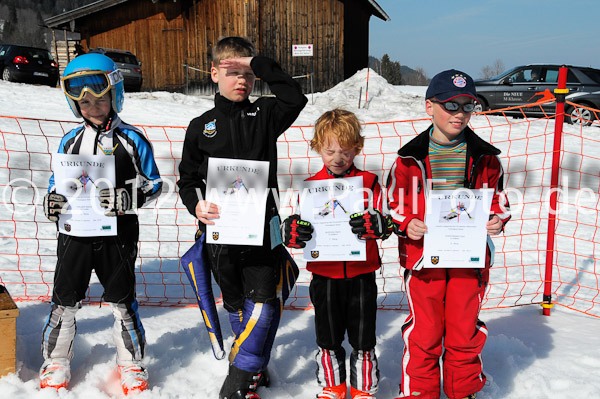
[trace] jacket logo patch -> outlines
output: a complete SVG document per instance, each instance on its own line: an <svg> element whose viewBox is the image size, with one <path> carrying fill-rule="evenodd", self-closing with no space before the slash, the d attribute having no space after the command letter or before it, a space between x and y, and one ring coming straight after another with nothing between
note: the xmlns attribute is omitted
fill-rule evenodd
<svg viewBox="0 0 600 399"><path fill-rule="evenodd" d="M437 265L439 262L439 256L431 256L431 262L433 265Z"/></svg>
<svg viewBox="0 0 600 399"><path fill-rule="evenodd" d="M213 232L212 234L213 240L217 241L219 238L219 232Z"/></svg>
<svg viewBox="0 0 600 399"><path fill-rule="evenodd" d="M311 257L315 259L319 257L319 251L311 251Z"/></svg>
<svg viewBox="0 0 600 399"><path fill-rule="evenodd" d="M257 106L256 111L252 112L247 112L247 116L252 116L252 117L256 116L259 111L260 111L260 107L258 107Z"/></svg>
<svg viewBox="0 0 600 399"><path fill-rule="evenodd" d="M214 119L214 120L206 124L205 123L205 127L203 133L206 137L211 138L215 136L217 132L216 127L216 119Z"/></svg>

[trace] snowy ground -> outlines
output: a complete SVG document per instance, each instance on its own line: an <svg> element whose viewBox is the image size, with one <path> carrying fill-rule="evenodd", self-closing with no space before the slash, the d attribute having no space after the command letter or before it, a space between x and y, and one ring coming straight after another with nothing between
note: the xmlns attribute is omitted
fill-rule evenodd
<svg viewBox="0 0 600 399"><path fill-rule="evenodd" d="M490 333L483 355L485 369L489 383L479 395L479 399L578 398L600 398L600 319L588 316L559 307L553 308L551 317L542 317L538 305L483 311L481 317L487 323ZM106 307L86 306L78 313L78 334L75 344L75 358L72 363L73 377L70 390L57 393L49 390L39 391L38 369L42 362L40 350L41 329L50 306L45 303L19 303L21 314L17 322L17 373L0 379L0 397L17 399L42 398L105 398L122 396L115 372L111 332L112 316ZM216 398L227 368L227 362L215 360L197 308L142 307L140 312L146 331L148 343L147 358L151 378L150 387L140 398ZM365 85L366 75L363 71L327 92L316 94L294 125L311 126L322 112L337 106L354 111L363 122L408 120L426 118L423 105L424 87L393 87L386 84L372 71L369 85L368 108L357 109L360 87ZM274 349L271 363L272 387L258 391L264 399L311 398L319 390L314 377L314 357L315 343L312 311L285 311ZM122 118L130 124L186 126L192 118L212 107L212 99L163 92L127 94ZM56 120L75 120L59 89L0 81L0 115ZM400 358L403 347L399 329L407 313L398 311L379 311L377 325L381 383L378 398L395 398L398 393ZM226 346L232 344L224 311L220 309L221 322L226 338ZM365 96L364 89L360 101L364 105Z"/></svg>

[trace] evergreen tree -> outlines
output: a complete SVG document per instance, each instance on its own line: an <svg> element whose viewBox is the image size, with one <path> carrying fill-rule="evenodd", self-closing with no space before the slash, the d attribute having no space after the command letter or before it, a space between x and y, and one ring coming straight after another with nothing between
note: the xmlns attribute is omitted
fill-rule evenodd
<svg viewBox="0 0 600 399"><path fill-rule="evenodd" d="M385 78L390 84L394 85L398 85L402 84L402 75L400 69L400 63L391 61L388 54L384 54L381 60L381 76Z"/></svg>

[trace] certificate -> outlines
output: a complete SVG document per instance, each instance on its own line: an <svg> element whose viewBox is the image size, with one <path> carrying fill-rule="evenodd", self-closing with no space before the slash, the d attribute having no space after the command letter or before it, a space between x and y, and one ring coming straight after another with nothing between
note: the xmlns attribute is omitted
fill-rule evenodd
<svg viewBox="0 0 600 399"><path fill-rule="evenodd" d="M489 189L471 190L466 188L453 190L432 190L428 198L428 211L425 217L427 232L424 236L424 260L424 268L485 268L487 232L486 225L489 218L493 190Z"/></svg>
<svg viewBox="0 0 600 399"><path fill-rule="evenodd" d="M311 261L366 261L366 244L364 240L359 240L356 235L352 233L349 223L350 215L356 212L364 211L363 177L350 177L348 178L305 181L300 199L301 211L301 218L312 223L314 230L311 240L307 242L304 251L304 259Z"/></svg>
<svg viewBox="0 0 600 399"><path fill-rule="evenodd" d="M81 237L98 236L112 236L117 235L117 228L116 217L104 216L105 209L100 206L98 198L99 189L115 187L115 165L113 156L99 155L67 154L58 153L52 155L52 166L56 193L64 195L68 202L67 212L59 215L58 226L60 232L69 235Z"/></svg>
<svg viewBox="0 0 600 399"><path fill-rule="evenodd" d="M241 159L215 158L210 157L208 163L206 200L220 207L218 219L213 219L215 225L207 225L207 243L259 246L263 244L265 221L266 204L269 193L268 187L269 161L253 161Z"/></svg>

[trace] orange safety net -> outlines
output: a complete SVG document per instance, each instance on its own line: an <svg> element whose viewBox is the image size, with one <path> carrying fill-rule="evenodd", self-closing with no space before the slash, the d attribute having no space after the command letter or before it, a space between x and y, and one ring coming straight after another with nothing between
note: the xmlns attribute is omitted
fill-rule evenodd
<svg viewBox="0 0 600 399"><path fill-rule="evenodd" d="M476 133L502 150L501 158L505 171L505 184L514 214L504 234L493 238L497 253L483 307L489 309L541 303L543 294L548 212L547 201L550 184L554 115L537 118L527 117L521 106L473 115L470 125ZM0 221L0 281L17 301L45 301L51 299L56 253L56 225L45 218L41 204L51 173L51 154L56 152L61 137L78 123L71 122L0 116ZM555 243L552 302L600 318L599 274L596 249L600 241L598 230L598 194L600 186L600 136L598 110L589 109L595 120L589 128L581 124L565 125L561 153L561 186ZM195 220L183 205L177 193L176 181L186 127L172 126L138 126L153 144L157 163L164 182L163 194L147 207L139 209L140 239L136 269L138 300L142 305L165 306L190 306L197 302L179 260L192 244L196 228ZM301 182L322 168L320 157L309 149L308 141L312 138L313 126L293 126L280 137L278 169L282 218L290 214ZM430 119L368 123L364 125L365 147L355 160L357 167L376 173L383 184L400 147L429 126ZM380 291L378 303L380 309L408 310L398 258L397 241L393 236L379 245L383 264L376 277ZM301 250L291 252L302 271L285 307L293 309L311 309L308 289L311 276L306 270ZM102 288L93 275L86 302L95 304L101 300ZM507 112L521 110L520 118L509 117ZM215 295L221 295L215 284ZM540 107L540 102L528 107Z"/></svg>

